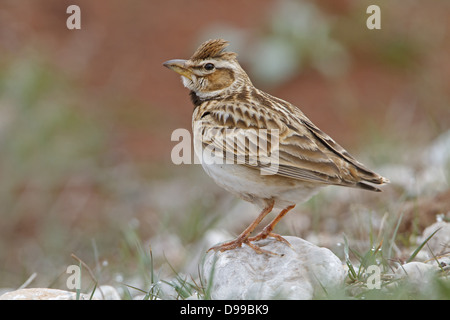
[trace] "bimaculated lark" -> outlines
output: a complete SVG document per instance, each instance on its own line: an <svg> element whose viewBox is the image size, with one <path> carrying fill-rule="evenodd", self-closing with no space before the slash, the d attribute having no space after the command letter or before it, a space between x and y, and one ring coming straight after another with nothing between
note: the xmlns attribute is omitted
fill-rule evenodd
<svg viewBox="0 0 450 320"><path fill-rule="evenodd" d="M259 247L251 242L271 237L290 245L285 239L272 231L281 218L297 204L306 201L321 187L329 185L352 187L375 191L382 191L371 184L381 185L390 181L367 168L353 157L343 148L311 122L300 109L288 102L270 95L254 87L248 76L237 61L237 53L224 51L229 43L221 38L204 42L195 52L189 60L176 59L167 61L163 65L180 74L184 85L190 90L190 95L194 108L193 115L194 147L198 158L202 159L202 166L209 176L219 185L237 196L262 208L261 213L236 239L211 248L216 251L223 251L238 248L244 243L259 253L271 253ZM257 226L275 207L281 210L274 220L255 236L250 236Z"/></svg>

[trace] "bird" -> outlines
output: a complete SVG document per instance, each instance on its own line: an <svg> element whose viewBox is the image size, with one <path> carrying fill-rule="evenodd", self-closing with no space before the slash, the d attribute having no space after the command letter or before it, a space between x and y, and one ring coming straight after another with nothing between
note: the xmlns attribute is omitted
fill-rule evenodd
<svg viewBox="0 0 450 320"><path fill-rule="evenodd" d="M323 187L332 185L350 187L378 192L382 191L376 186L389 183L388 179L374 172L358 161L328 135L320 129L295 105L256 88L238 61L236 53L226 50L230 42L219 38L203 42L189 59L175 59L166 61L162 65L180 74L183 85L188 89L193 108L192 121L194 137L193 143L195 152L207 174L219 185L236 196L257 206L261 211L253 222L233 240L222 243L209 249L222 252L239 248L244 244L250 247L258 253L277 254L260 248L255 242L270 237L290 245L288 241L273 231L277 223L298 204L306 201ZM275 218L257 234L252 236L253 232L266 216L274 210L279 211Z"/></svg>

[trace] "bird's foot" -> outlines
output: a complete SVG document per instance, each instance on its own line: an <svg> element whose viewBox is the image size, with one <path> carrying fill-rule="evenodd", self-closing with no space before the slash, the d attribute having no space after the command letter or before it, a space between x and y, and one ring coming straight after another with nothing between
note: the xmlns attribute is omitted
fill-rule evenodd
<svg viewBox="0 0 450 320"><path fill-rule="evenodd" d="M220 245L212 247L206 251L208 252L213 250L216 252L218 251L222 252L235 249L241 247L243 243L244 243L254 250L256 253L260 254L264 253L274 255L279 255L275 253L267 250L265 250L254 244L252 244L250 238L240 238L238 237L237 239L227 242L224 243ZM286 240L283 239L285 242L289 244ZM280 237L282 240L281 236ZM256 237L251 237L254 238Z"/></svg>
<svg viewBox="0 0 450 320"><path fill-rule="evenodd" d="M271 237L278 241L285 243L287 245L292 248L292 245L285 239L280 235L272 232L265 229L264 228L261 232L254 236L248 238L248 241L257 241L265 239L268 237Z"/></svg>
<svg viewBox="0 0 450 320"><path fill-rule="evenodd" d="M208 252L212 250L217 251L215 252L219 251L222 252L235 249L241 247L242 245L246 240L247 239L237 238L236 239L228 242L226 242L217 246L212 247L206 251Z"/></svg>
<svg viewBox="0 0 450 320"><path fill-rule="evenodd" d="M235 249L241 247L243 243L247 245L251 248L257 253L260 254L264 253L274 255L279 255L275 253L268 250L265 250L254 244L252 242L265 239L268 237L271 237L278 241L282 242L292 248L292 245L285 239L281 236L277 234L263 230L258 234L256 236L244 238L239 237L234 240L212 247L206 251L208 252L212 250L222 252Z"/></svg>

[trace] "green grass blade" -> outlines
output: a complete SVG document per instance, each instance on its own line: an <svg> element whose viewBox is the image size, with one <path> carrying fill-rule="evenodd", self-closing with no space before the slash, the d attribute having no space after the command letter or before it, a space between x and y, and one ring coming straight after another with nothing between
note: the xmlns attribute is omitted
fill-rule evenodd
<svg viewBox="0 0 450 320"><path fill-rule="evenodd" d="M349 248L347 239L345 235L345 234L343 235L344 239L344 254L346 263L349 269L349 276L351 280L356 280L357 278L357 274L353 267L353 266L349 258Z"/></svg>
<svg viewBox="0 0 450 320"><path fill-rule="evenodd" d="M89 298L89 300L92 300L97 287L97 281L94 285L94 287L91 294Z"/></svg>
<svg viewBox="0 0 450 320"><path fill-rule="evenodd" d="M417 255L426 243L442 228L438 228L420 244L420 246L416 248L416 249L408 259L406 262L408 263L412 261Z"/></svg>
<svg viewBox="0 0 450 320"><path fill-rule="evenodd" d="M400 216L397 223L390 241L389 249L388 250L387 259L390 259L392 256L392 252L395 242L400 225L403 218L404 213L403 211L400 215Z"/></svg>

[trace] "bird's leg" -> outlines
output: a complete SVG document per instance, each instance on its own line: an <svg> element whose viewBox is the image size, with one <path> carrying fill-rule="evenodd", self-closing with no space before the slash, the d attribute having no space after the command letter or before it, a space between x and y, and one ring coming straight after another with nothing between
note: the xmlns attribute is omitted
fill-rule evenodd
<svg viewBox="0 0 450 320"><path fill-rule="evenodd" d="M272 232L272 231L277 223L291 210L296 206L292 205L282 210L261 232L254 236L248 238L248 241L256 241L267 238L269 236L274 238L279 241L283 242L291 247L291 244L285 239L279 235Z"/></svg>
<svg viewBox="0 0 450 320"><path fill-rule="evenodd" d="M262 253L264 251L253 245L249 244L249 239L248 241L250 235L261 221L265 218L264 217L272 211L274 204L273 199L269 204L269 205L265 207L254 221L234 240L227 242L209 249L208 252L211 250L224 252L222 251L231 250L242 246L242 242L247 244L258 253Z"/></svg>

